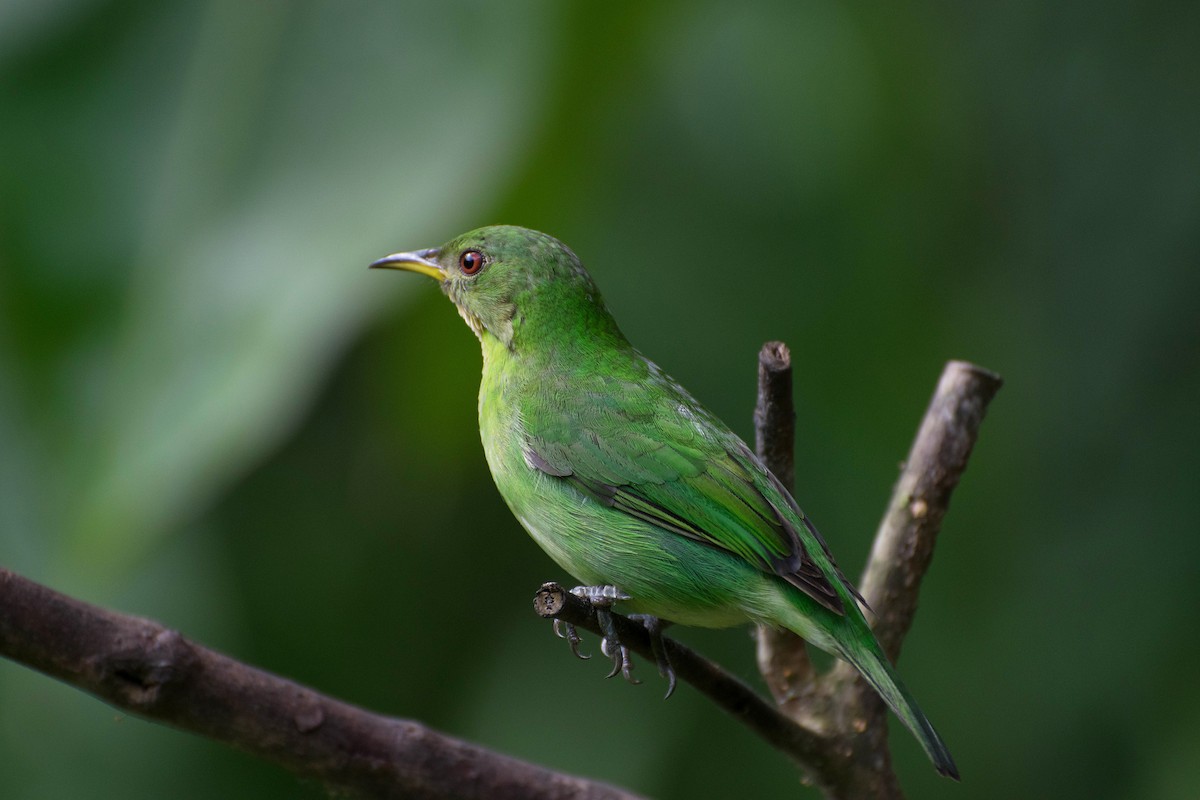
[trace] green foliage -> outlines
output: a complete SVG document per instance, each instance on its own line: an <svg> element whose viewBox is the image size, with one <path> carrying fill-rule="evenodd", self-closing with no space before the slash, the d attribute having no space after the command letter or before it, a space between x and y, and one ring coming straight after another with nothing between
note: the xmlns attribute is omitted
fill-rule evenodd
<svg viewBox="0 0 1200 800"><path fill-rule="evenodd" d="M0 6L0 562L66 592L163 621L204 642L338 696L658 797L797 795L794 772L781 758L685 689L663 704L649 664L642 689L600 680L600 665L576 662L528 610L533 589L560 574L511 519L487 477L475 426L478 345L430 285L366 272L367 262L390 251L431 246L476 225L507 221L554 233L582 256L629 338L746 437L761 341L786 339L797 363L798 497L854 575L942 362L967 357L1007 377L946 526L900 670L955 752L971 797L1191 797L1200 724L1193 611L1200 603L1200 540L1189 521L1196 489L1200 180L1199 14L1191 4L852 8L827 4L360 4L21 0ZM4 661L0 662L0 768L7 797L322 797L321 790L225 748L147 725ZM914 743L897 731L895 757L911 796L946 797L959 790L931 772ZM680 636L752 676L750 645L741 632L683 631ZM545 730L561 733L547 758Z"/></svg>

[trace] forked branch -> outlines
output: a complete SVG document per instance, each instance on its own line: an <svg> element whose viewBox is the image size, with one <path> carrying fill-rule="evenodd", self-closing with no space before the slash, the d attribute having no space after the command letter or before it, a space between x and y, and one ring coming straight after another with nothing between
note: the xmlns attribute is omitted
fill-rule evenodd
<svg viewBox="0 0 1200 800"><path fill-rule="evenodd" d="M678 675L795 761L828 798L902 798L887 745L887 708L851 666L841 661L825 675L814 671L803 641L790 631L761 628L757 631L759 667L776 703L768 703L727 672L670 639L663 640ZM889 657L895 659L915 614L920 583L931 562L933 548L953 490L963 474L987 406L1002 384L998 375L964 362L947 363L888 505L860 586L874 612L873 627ZM760 351L758 401L755 413L757 451L766 464L787 487L792 485L794 422L790 355L784 343L768 342ZM545 584L534 599L538 614L602 633L590 605L553 584ZM622 642L646 658L653 658L644 627L613 614Z"/></svg>

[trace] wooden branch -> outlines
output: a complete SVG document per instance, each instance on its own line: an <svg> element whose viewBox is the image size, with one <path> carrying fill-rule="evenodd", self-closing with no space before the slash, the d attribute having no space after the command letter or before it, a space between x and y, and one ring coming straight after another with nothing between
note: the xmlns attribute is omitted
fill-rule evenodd
<svg viewBox="0 0 1200 800"><path fill-rule="evenodd" d="M920 582L930 564L938 532L949 505L951 494L963 475L987 407L1003 383L999 375L966 362L950 360L945 367L936 390L913 443L879 529L859 587L868 604L876 611L872 627L886 654L894 662L915 615Z"/></svg>
<svg viewBox="0 0 1200 800"><path fill-rule="evenodd" d="M790 352L784 342L766 342L759 352L757 404L754 413L756 452L765 465L790 492L794 484L794 454L795 420L792 373Z"/></svg>
<svg viewBox="0 0 1200 800"><path fill-rule="evenodd" d="M635 796L611 786L555 772L444 735L415 722L376 715L211 651L152 621L119 614L75 600L0 568L0 654L72 685L133 714L221 741L279 764L298 775L320 781L336 792L375 798L455 799L632 800Z"/></svg>
<svg viewBox="0 0 1200 800"><path fill-rule="evenodd" d="M759 353L757 402L754 414L756 451L763 463L791 493L794 485L794 453L795 419L790 352L784 342L766 342ZM796 634L786 629L758 626L756 630L757 658L760 671L777 704L796 720L802 718L812 684L813 670L804 641Z"/></svg>
<svg viewBox="0 0 1200 800"><path fill-rule="evenodd" d="M861 592L874 611L871 625L886 654L894 663L915 615L921 581L931 563L934 546L953 491L965 470L988 404L1003 384L999 375L965 362L953 361L946 364L890 499L860 583ZM831 797L847 798L868 796L894 800L904 798L890 763L887 741L887 710L883 702L849 664L839 661L825 678L843 724L841 730L847 751L851 753L846 766L834 776ZM854 735L856 726L861 726L861 735Z"/></svg>
<svg viewBox="0 0 1200 800"><path fill-rule="evenodd" d="M875 613L872 625L886 653L894 662L915 615L920 583L931 561L934 544L952 492L962 476L987 406L1003 383L998 375L964 362L947 363L884 515L860 588ZM839 662L825 676L814 673L801 640L780 632L759 629L759 668L780 706L803 727L822 738L826 759L809 770L814 781L829 798L869 797L895 800L904 797L891 765L887 741L887 708L878 696L847 662ZM790 355L782 343L770 342L760 352L759 399L755 414L757 447L760 456L787 487L791 485L794 426L791 399Z"/></svg>
<svg viewBox="0 0 1200 800"><path fill-rule="evenodd" d="M727 671L671 638L663 637L662 642L669 661L679 679L690 684L769 743L803 766L824 758L819 745L812 735ZM534 598L535 611L544 618L554 619L586 629L601 637L602 631L592 604L572 594L557 583L547 582L539 589ZM648 633L643 625L613 612L612 617L620 642L653 664L655 660Z"/></svg>

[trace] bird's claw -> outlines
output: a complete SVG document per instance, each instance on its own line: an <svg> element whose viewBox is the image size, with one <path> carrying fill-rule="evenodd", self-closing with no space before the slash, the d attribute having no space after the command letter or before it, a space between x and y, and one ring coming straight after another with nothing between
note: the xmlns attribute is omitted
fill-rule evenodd
<svg viewBox="0 0 1200 800"><path fill-rule="evenodd" d="M565 623L558 619L553 619L553 631L558 638L566 639L573 654L578 658L582 660L588 660L591 656L580 652L579 648L581 640L574 625L570 623Z"/></svg>
<svg viewBox="0 0 1200 800"><path fill-rule="evenodd" d="M641 681L632 675L633 663L628 649L620 641L613 622L611 613L606 606L597 606L595 610L599 624L604 634L601 643L601 651L612 659L613 669L606 677L612 679L619 671L627 682L640 685Z"/></svg>
<svg viewBox="0 0 1200 800"><path fill-rule="evenodd" d="M659 674L668 681L668 687L663 699L668 699L673 693L677 684L675 671L670 663L663 640L662 632L670 623L648 614L633 614L628 618L641 622L648 632L652 651Z"/></svg>

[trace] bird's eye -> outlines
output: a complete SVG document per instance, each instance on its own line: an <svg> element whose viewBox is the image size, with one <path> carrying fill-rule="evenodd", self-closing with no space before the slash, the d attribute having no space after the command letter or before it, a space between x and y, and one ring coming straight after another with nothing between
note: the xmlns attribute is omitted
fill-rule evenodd
<svg viewBox="0 0 1200 800"><path fill-rule="evenodd" d="M462 273L469 276L478 273L484 265L485 261L483 254L476 250L466 250L460 256L459 266Z"/></svg>

